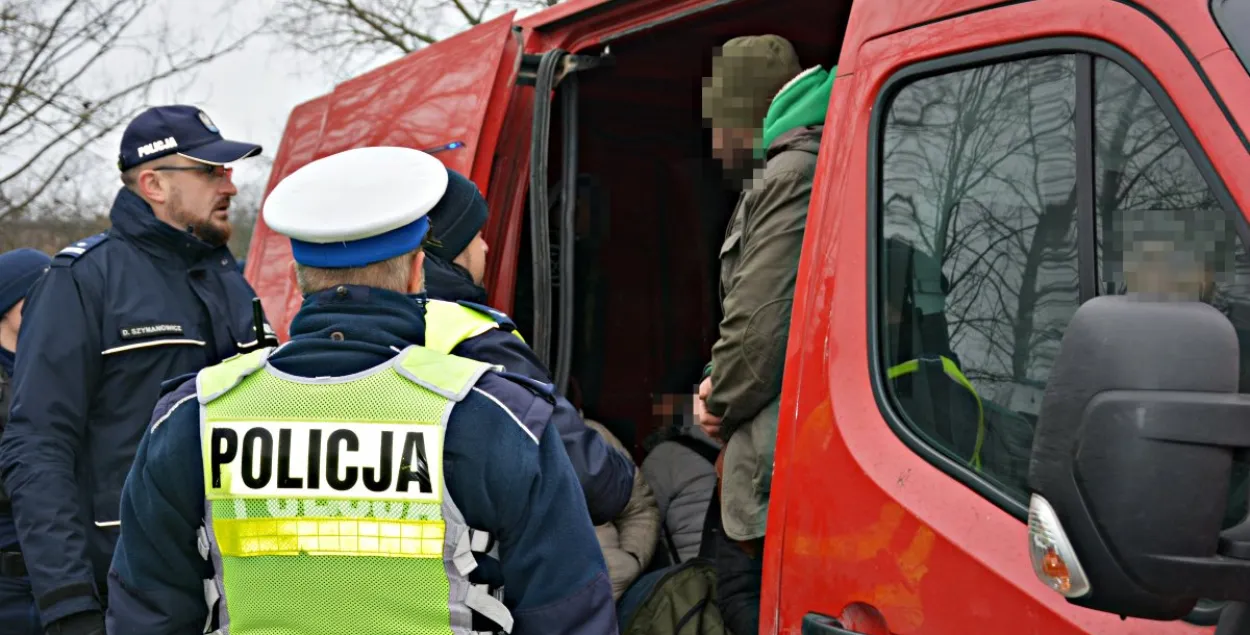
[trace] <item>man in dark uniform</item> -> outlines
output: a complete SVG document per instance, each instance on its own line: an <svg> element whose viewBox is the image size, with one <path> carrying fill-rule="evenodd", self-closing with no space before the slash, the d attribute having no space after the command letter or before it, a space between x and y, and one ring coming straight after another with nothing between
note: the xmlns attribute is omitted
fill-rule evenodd
<svg viewBox="0 0 1250 635"><path fill-rule="evenodd" d="M0 435L2 435L8 415L11 397L10 380L14 366L24 300L31 287L48 268L51 259L42 252L32 249L18 249L0 255ZM28 578L20 559L17 533L13 522L11 506L0 479L0 625L4 626L6 635L38 635L42 632Z"/></svg>
<svg viewBox="0 0 1250 635"><path fill-rule="evenodd" d="M226 246L232 230L227 210L236 191L228 164L260 153L258 145L225 140L208 116L191 105L150 108L135 118L122 134L119 162L123 184L110 210L111 230L68 246L58 253L27 299L21 333L22 348L39 352L18 358L14 374L11 416L0 444L0 472L12 501L24 566L28 570L42 620L49 634L102 633L107 571L118 532L120 490L164 380L196 370L256 346L251 290Z"/></svg>
<svg viewBox="0 0 1250 635"><path fill-rule="evenodd" d="M488 247L481 233L489 212L486 203L473 182L452 170L448 170L448 188L441 200L429 213L432 240L427 247L424 269L427 294L431 300L460 305L456 307L430 305L427 317L427 345L444 348L446 352L503 367L508 371L549 386L553 383L549 372L522 338L515 333L516 326L508 316L486 305L487 293L482 284L485 276ZM580 481L593 522L598 525L613 521L629 501L634 484L635 465L631 459L608 444L602 436L586 425L574 406L562 395L558 395L552 424L557 428ZM482 328L473 328L470 323L482 323Z"/></svg>
<svg viewBox="0 0 1250 635"><path fill-rule="evenodd" d="M424 347L423 242L429 227L426 214L447 188L446 170L435 158L413 149L386 147L354 149L310 163L283 180L268 197L263 213L268 227L290 237L304 304L291 323L291 340L279 349L258 351L207 369L161 398L126 483L121 505L123 530L110 575L109 633L175 635L219 628L236 634L267 633L376 634L509 632L513 635L616 635L611 585L577 481L552 422L553 395L520 376L497 372L487 365ZM253 456L268 437L259 474Z"/></svg>

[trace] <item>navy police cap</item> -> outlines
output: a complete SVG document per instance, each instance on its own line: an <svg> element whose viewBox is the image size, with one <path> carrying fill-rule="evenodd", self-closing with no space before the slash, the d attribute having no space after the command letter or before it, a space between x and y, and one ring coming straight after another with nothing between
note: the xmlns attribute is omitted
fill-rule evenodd
<svg viewBox="0 0 1250 635"><path fill-rule="evenodd" d="M194 106L172 105L149 108L133 119L122 134L118 165L120 170L125 171L139 164L173 154L177 154L201 163L213 165L222 165L260 154L262 150L261 145L224 139L217 127L204 111Z"/></svg>
<svg viewBox="0 0 1250 635"><path fill-rule="evenodd" d="M279 182L263 203L262 216L267 227L291 240L293 258L299 264L323 268L353 268L390 259L421 248L431 225L427 214L442 200L448 188L448 171L438 159L418 150L400 147L364 147L345 151L316 160L300 168Z"/></svg>

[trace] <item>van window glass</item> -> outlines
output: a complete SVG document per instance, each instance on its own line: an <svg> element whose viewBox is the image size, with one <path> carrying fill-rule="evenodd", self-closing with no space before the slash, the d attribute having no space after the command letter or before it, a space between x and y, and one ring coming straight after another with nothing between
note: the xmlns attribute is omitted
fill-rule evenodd
<svg viewBox="0 0 1250 635"><path fill-rule="evenodd" d="M933 445L976 470L1021 501L1027 500L1026 476L1034 426L1047 379L1064 330L1079 305L1076 203L1075 55L1057 55L994 64L921 79L903 87L888 107L882 141L881 329L888 390L902 419Z"/></svg>
<svg viewBox="0 0 1250 635"><path fill-rule="evenodd" d="M1228 316L1237 330L1241 346L1241 392L1250 392L1250 260L1237 232L1234 218L1223 208L1168 119L1142 84L1123 68L1107 59L1095 60L1095 131L1096 247L1100 293L1107 294L1142 293L1178 301L1201 301L1211 304ZM1246 514L1245 465L1241 463L1235 473L1233 503L1225 524L1233 524Z"/></svg>

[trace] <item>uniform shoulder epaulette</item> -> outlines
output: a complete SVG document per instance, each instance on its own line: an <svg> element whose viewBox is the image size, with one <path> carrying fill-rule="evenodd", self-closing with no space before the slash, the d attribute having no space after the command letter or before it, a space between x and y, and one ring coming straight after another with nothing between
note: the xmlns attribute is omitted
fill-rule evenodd
<svg viewBox="0 0 1250 635"><path fill-rule="evenodd" d="M92 249L98 246L107 240L109 236L108 232L103 232L77 241L65 247L54 256L52 262L52 266L68 266Z"/></svg>
<svg viewBox="0 0 1250 635"><path fill-rule="evenodd" d="M525 388L536 395L554 404L556 396L555 386L552 384L541 382L524 375L503 371L495 371L498 375Z"/></svg>
<svg viewBox="0 0 1250 635"><path fill-rule="evenodd" d="M509 331L515 331L517 327L514 321L506 314L491 307L473 302L462 300L456 302L462 306L476 311L485 315L492 319L503 329Z"/></svg>

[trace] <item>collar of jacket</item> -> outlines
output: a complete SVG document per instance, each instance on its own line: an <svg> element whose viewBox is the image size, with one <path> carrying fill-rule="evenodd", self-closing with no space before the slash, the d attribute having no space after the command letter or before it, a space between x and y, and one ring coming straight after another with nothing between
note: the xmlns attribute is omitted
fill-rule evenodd
<svg viewBox="0 0 1250 635"><path fill-rule="evenodd" d="M290 340L275 353L270 360L281 370L299 376L342 376L365 370L389 359L408 346L424 344L425 321L424 295L412 296L376 288L350 285L343 285L306 296L302 306L290 325Z"/></svg>
<svg viewBox="0 0 1250 635"><path fill-rule="evenodd" d="M432 298L449 302L466 301L486 305L488 296L487 291L473 281L471 274L463 267L436 257L427 252L424 267L426 293Z"/></svg>
<svg viewBox="0 0 1250 635"><path fill-rule="evenodd" d="M136 194L126 188L121 188L110 211L112 230L156 258L177 260L188 266L195 264L219 248L206 243L187 231L179 231L156 218L150 205Z"/></svg>
<svg viewBox="0 0 1250 635"><path fill-rule="evenodd" d="M10 377L13 375L15 362L15 353L4 348L0 348L0 372L1 372Z"/></svg>

